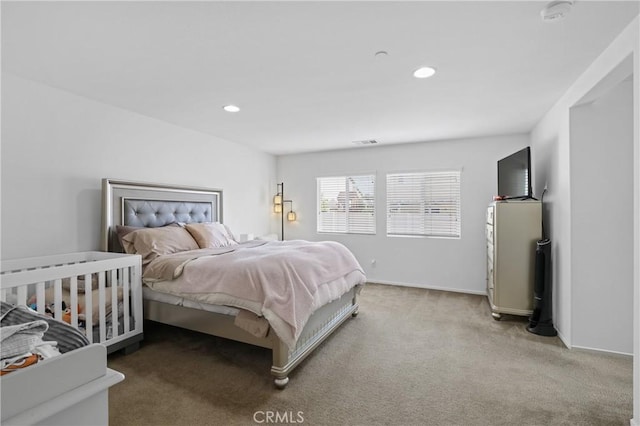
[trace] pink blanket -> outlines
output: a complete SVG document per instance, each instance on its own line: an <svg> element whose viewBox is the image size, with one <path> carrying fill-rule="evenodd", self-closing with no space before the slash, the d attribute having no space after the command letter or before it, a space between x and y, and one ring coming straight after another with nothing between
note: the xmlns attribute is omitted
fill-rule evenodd
<svg viewBox="0 0 640 426"><path fill-rule="evenodd" d="M292 241L252 242L228 248L196 250L158 257L145 268L143 279L152 289L207 303L227 305L248 310L266 318L276 333L291 349L294 345L308 319L317 308L339 297L356 285L365 283L365 276L359 263L346 247L336 242L311 242L294 240Z"/></svg>

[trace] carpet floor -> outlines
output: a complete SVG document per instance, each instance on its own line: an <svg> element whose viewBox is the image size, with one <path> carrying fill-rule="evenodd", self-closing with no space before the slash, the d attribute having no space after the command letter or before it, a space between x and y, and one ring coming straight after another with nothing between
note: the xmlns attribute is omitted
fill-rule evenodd
<svg viewBox="0 0 640 426"><path fill-rule="evenodd" d="M422 289L369 284L361 292L359 316L347 321L290 375L290 384L283 390L276 389L270 376L271 354L268 350L151 322L144 323L145 338L139 350L129 355L117 353L109 356L108 366L126 375L125 380L109 389L109 425L245 425L268 424L356 425L628 425L632 414L632 357L566 349L558 338L533 335L525 331L526 319L507 315L500 322L492 319L486 297Z"/></svg>

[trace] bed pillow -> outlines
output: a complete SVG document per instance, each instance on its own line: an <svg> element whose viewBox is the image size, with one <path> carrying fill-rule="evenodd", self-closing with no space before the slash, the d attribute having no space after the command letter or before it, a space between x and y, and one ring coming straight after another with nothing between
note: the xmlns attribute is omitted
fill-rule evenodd
<svg viewBox="0 0 640 426"><path fill-rule="evenodd" d="M237 243L239 242L229 227L225 224L223 224L223 226L225 229L227 233L228 238L233 242Z"/></svg>
<svg viewBox="0 0 640 426"><path fill-rule="evenodd" d="M144 229L144 227L140 227L124 225L115 225L115 233L119 244L121 249L124 249L123 237L128 234L132 232L137 230ZM174 222L163 226L184 226L178 223Z"/></svg>
<svg viewBox="0 0 640 426"><path fill-rule="evenodd" d="M156 228L142 228L128 233L122 237L123 245L126 253L133 254L140 254L142 257L142 264L145 266L157 257L161 255L169 254L183 251L199 249L198 245L189 232L179 226L165 226Z"/></svg>
<svg viewBox="0 0 640 426"><path fill-rule="evenodd" d="M116 225L115 229L118 240L120 242L121 246L125 246L124 245L122 240L124 236L132 232L137 230L142 229L142 227L138 227L121 225Z"/></svg>
<svg viewBox="0 0 640 426"><path fill-rule="evenodd" d="M225 247L237 244L237 243L224 224L216 222L208 222L206 223L190 223L185 226L186 230L192 235L200 248L210 248Z"/></svg>

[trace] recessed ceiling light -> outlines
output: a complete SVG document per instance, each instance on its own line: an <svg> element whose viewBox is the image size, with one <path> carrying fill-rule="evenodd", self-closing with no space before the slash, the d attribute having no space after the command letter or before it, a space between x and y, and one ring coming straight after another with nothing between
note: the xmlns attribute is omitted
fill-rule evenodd
<svg viewBox="0 0 640 426"><path fill-rule="evenodd" d="M238 106L234 105L227 105L223 107L224 110L228 112L239 112L240 110L240 108Z"/></svg>
<svg viewBox="0 0 640 426"><path fill-rule="evenodd" d="M433 76L436 72L435 68L429 67L422 67L414 71L413 75L417 78L427 78Z"/></svg>

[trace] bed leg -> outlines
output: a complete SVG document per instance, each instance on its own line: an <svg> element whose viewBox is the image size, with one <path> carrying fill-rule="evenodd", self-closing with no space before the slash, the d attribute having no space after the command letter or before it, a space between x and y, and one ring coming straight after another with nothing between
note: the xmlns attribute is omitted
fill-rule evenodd
<svg viewBox="0 0 640 426"><path fill-rule="evenodd" d="M353 318L354 317L357 317L359 313L359 310L357 309L351 314Z"/></svg>
<svg viewBox="0 0 640 426"><path fill-rule="evenodd" d="M289 363L289 349L274 333L272 336L273 341L272 352L272 357L273 365L272 363L271 373L274 377L274 384L279 389L284 389L289 381L288 375L290 368L288 367Z"/></svg>
<svg viewBox="0 0 640 426"><path fill-rule="evenodd" d="M289 378L287 377L283 377L285 378L275 378L274 381L275 386L279 389L284 389L288 383L289 382Z"/></svg>

